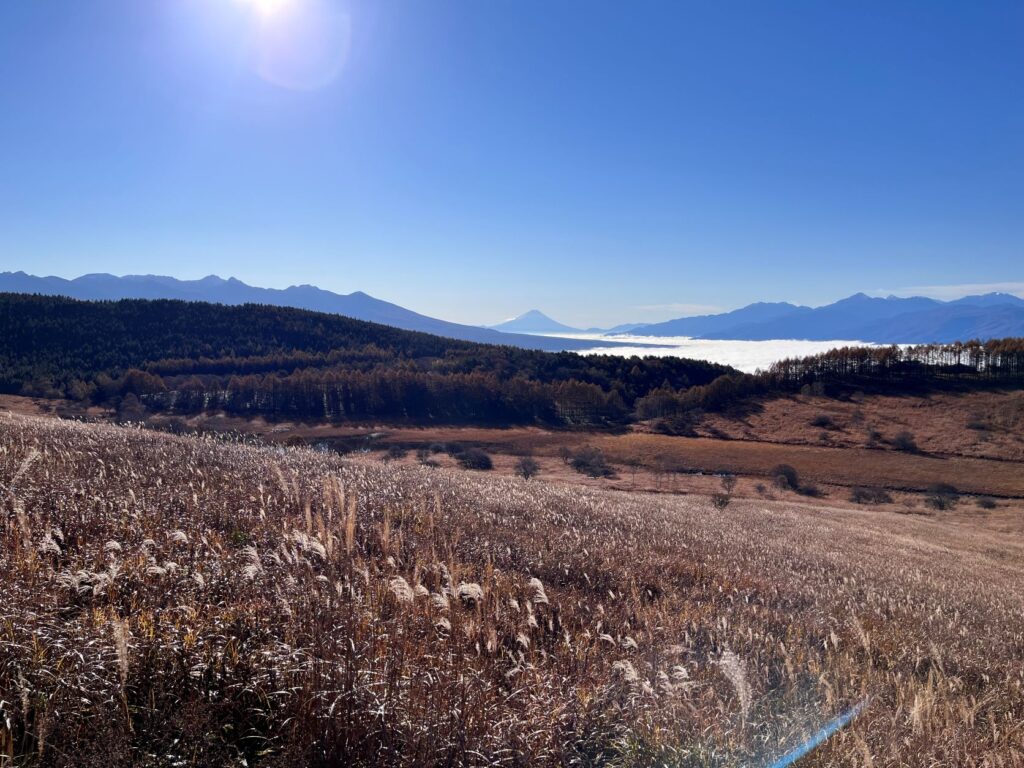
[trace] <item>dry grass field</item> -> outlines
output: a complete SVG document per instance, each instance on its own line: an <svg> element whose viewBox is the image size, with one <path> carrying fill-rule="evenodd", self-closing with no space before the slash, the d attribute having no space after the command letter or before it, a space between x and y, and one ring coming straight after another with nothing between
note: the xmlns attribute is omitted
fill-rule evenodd
<svg viewBox="0 0 1024 768"><path fill-rule="evenodd" d="M744 415L707 414L694 437L665 436L640 426L624 433L556 431L533 427L511 428L326 424L308 424L204 415L188 419L192 427L257 435L266 441L284 443L300 440L312 444L379 449L398 444L410 448L452 443L481 447L496 454L498 470L512 471L516 456L530 454L542 463L544 479L587 483L558 462L559 452L595 444L622 470L618 488L699 492L713 491L715 480L703 481L692 473L731 473L765 482L779 463L793 465L807 481L823 485L835 502L845 497L852 486L880 486L895 492L920 493L936 483L949 483L965 494L1001 497L1016 502L1024 498L1024 392L1011 390L905 397L872 395L848 400L803 396L769 398ZM23 414L42 414L55 407L52 401L0 395L0 409ZM914 452L895 450L889 442L902 431L913 435L920 450ZM112 418L112 414L93 408L88 415L97 419ZM753 483L741 483L740 495L752 495ZM828 428L813 425L825 416L829 421Z"/></svg>
<svg viewBox="0 0 1024 768"><path fill-rule="evenodd" d="M300 448L271 447L0 413L0 755L11 765L577 765L768 766L830 720L859 706L860 716L800 762L801 766L1024 766L1024 541L977 519L908 516L870 508L842 509L818 503L737 499L721 510L706 497L628 493L344 457Z"/></svg>
<svg viewBox="0 0 1024 768"><path fill-rule="evenodd" d="M769 479L773 468L782 463L793 465L807 480L835 486L876 485L896 490L921 491L938 482L950 483L964 493L990 495L1018 499L1024 498L1024 462L948 454L913 453L858 447L796 444L751 440L669 436L636 431L623 434L559 432L527 428L514 429L377 427L364 429L279 425L276 433L267 430L265 437L284 441L297 436L312 443L342 439L350 442L376 435L374 448L395 444L413 447L452 442L480 446L495 452L514 456L527 454L555 459L562 448L577 449L585 445L598 446L613 463L623 466L638 460L647 471L660 470L670 473L688 472L731 473ZM557 461L548 467L557 472Z"/></svg>
<svg viewBox="0 0 1024 768"><path fill-rule="evenodd" d="M697 432L703 436L787 444L825 445L836 447L884 447L901 431L912 433L921 450L929 454L948 456L955 455L1017 461L1024 461L1024 390L995 390L954 393L938 392L923 396L868 395L845 399L797 395L764 399L750 414L739 416L707 415Z"/></svg>

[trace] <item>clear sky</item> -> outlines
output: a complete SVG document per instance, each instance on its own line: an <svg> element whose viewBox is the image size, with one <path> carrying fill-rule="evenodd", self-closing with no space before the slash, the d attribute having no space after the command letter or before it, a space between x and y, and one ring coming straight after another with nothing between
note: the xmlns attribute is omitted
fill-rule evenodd
<svg viewBox="0 0 1024 768"><path fill-rule="evenodd" d="M341 293L358 289L432 315L470 323L493 323L532 307L579 325L656 320L763 299L819 304L853 293L919 289L950 297L971 284L1024 290L1024 2L731 2L598 2L594 0L11 0L0 4L0 268L71 277L87 272L233 276L264 287L310 282Z"/></svg>

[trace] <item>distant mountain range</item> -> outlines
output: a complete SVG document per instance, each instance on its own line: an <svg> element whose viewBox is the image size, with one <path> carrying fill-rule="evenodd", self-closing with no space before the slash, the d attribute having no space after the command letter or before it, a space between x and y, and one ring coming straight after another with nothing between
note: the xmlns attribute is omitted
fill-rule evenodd
<svg viewBox="0 0 1024 768"><path fill-rule="evenodd" d="M237 305L249 303L290 307L337 314L399 328L468 341L550 351L572 350L576 351L609 346L609 342L554 338L513 333L449 322L426 316L358 291L350 294L338 294L309 285L298 285L283 289L270 289L251 286L234 278L224 279L213 275L197 280L181 280L171 277L151 275L133 275L117 276L103 273L89 274L70 280L57 277L39 277L20 272L2 272L0 276L0 292L58 295L84 300L149 299L175 299Z"/></svg>
<svg viewBox="0 0 1024 768"><path fill-rule="evenodd" d="M923 297L900 297L874 298L862 293L816 308L785 303L755 303L727 313L680 318L653 324L627 324L608 329L578 329L562 323L535 309L490 328L460 324L429 317L359 292L341 295L306 284L278 290L251 286L234 278L225 279L212 275L196 281L151 275L88 274L71 280L55 277L39 277L20 272L0 272L0 292L59 295L88 300L133 298L150 299L176 299L236 305L250 303L290 307L332 313L409 330L480 343L501 344L548 351L579 350L618 345L615 341L562 338L556 334L634 334L656 337L684 336L704 339L733 340L805 339L822 341L843 340L882 343L947 343L960 340L1024 337L1024 299L1006 293L992 293L945 302Z"/></svg>
<svg viewBox="0 0 1024 768"><path fill-rule="evenodd" d="M727 331L733 327L770 322L795 312L812 311L807 307L800 307L787 303L762 303L753 304L730 312L720 314L685 317L654 324L643 325L636 329L637 333L654 336L677 336L698 337Z"/></svg>
<svg viewBox="0 0 1024 768"><path fill-rule="evenodd" d="M896 297L876 298L859 293L831 304L815 308L783 304L755 304L727 314L702 318L687 318L656 326L646 326L639 332L645 335L694 335L707 339L765 340L772 339L849 340L879 343L943 343L981 339L1024 336L1024 300L1010 294L990 294L967 297L947 302L921 297L900 298ZM694 330L694 334L686 333L686 327Z"/></svg>
<svg viewBox="0 0 1024 768"><path fill-rule="evenodd" d="M823 341L842 340L882 343L935 343L1024 336L1024 299L1006 293L992 293L945 302L923 297L898 297L876 298L859 293L831 304L815 308L787 303L755 303L727 313L679 318L659 323L626 325L602 331L610 335L627 333L655 337L686 337L721 340L758 340L791 339ZM562 333L577 332L534 309L526 314L495 327L525 333Z"/></svg>

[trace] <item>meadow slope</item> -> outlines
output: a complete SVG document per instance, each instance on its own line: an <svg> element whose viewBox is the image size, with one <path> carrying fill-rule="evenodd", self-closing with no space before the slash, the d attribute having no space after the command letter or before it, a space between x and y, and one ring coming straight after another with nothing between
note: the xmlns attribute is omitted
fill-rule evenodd
<svg viewBox="0 0 1024 768"><path fill-rule="evenodd" d="M0 752L19 765L455 765L768 765L821 724L864 701L863 716L802 762L802 766L1024 766L1024 542L975 524L810 504L736 500L720 511L705 497L632 494L414 466L390 466L299 448L269 447L0 413Z"/></svg>

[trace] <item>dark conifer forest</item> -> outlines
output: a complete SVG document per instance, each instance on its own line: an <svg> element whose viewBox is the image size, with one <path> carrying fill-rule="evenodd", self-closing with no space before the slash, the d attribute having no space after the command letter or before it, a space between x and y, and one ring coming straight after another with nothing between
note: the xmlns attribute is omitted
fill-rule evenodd
<svg viewBox="0 0 1024 768"><path fill-rule="evenodd" d="M185 415L214 410L241 416L338 421L396 420L414 423L573 426L605 426L702 410L723 410L748 397L829 385L884 386L891 390L920 390L952 383L969 386L1019 383L1024 377L1024 338L908 347L849 347L798 360L784 360L757 374L742 374L724 365L670 357L629 357L552 353L454 340L328 314L264 305L231 306L164 300L88 301L20 294L0 294L0 391L115 406L128 399L146 411Z"/></svg>
<svg viewBox="0 0 1024 768"><path fill-rule="evenodd" d="M637 399L662 386L679 392L712 381L733 369L705 362L672 358L631 358L554 353L478 344L407 331L330 314L259 305L230 306L165 300L97 302L18 294L0 294L0 391L113 405L132 395L150 410L186 414L214 410L240 415L327 420L400 419L414 422L561 425L618 423L629 418Z"/></svg>

